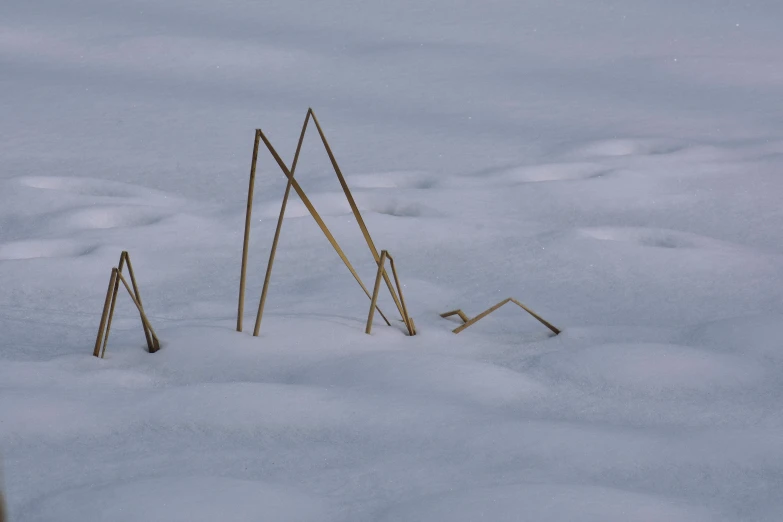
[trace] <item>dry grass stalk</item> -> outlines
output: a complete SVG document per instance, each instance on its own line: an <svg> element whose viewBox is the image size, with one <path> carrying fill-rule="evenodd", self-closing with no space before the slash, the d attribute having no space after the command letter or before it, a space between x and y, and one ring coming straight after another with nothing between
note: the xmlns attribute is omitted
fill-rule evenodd
<svg viewBox="0 0 783 522"><path fill-rule="evenodd" d="M314 122L354 215L377 264L380 259L372 239L328 143L312 109L308 109L291 169L286 166L274 147L261 130L256 131L256 141L251 169L251 177L246 218L245 241L243 248L243 259L238 312L238 330L241 331L244 298L245 278L252 207L252 190L256 164L258 139L262 140L287 179L287 184L282 203L260 300L254 331L254 335L258 336L268 291L269 283L286 207L291 187L295 191L321 230L368 298L373 299L363 282L321 217L316 210L294 176L305 133L310 119ZM402 299L398 297L399 283L395 290L388 275L384 269L382 276L405 323L412 336L415 331L413 324L408 316ZM389 326L390 322L376 304L375 308Z"/></svg>
<svg viewBox="0 0 783 522"><path fill-rule="evenodd" d="M127 264L133 287L132 293L141 305L141 299L140 294L133 270L129 255L127 251L122 251L116 272L121 275L125 264ZM110 308L108 314L102 352L105 352L105 348L107 343L116 304L116 299L119 288L119 278L115 277L112 293ZM140 310L140 315L142 315L142 321L148 348L151 353L155 351L151 336L144 321L143 314Z"/></svg>
<svg viewBox="0 0 783 522"><path fill-rule="evenodd" d="M160 346L158 338L153 329L145 313L141 304L133 294L133 292L127 281L119 271L117 275L119 279L123 284L128 292L129 296L139 312L144 327L150 331L152 343L149 352L154 353L160 349Z"/></svg>
<svg viewBox="0 0 783 522"><path fill-rule="evenodd" d="M99 331L97 336L93 354L96 358L101 356L101 345L109 312L110 306L113 302L113 298L115 290L115 283L117 279L116 275L117 273L113 268L106 296L99 327Z"/></svg>
<svg viewBox="0 0 783 522"><path fill-rule="evenodd" d="M458 315L464 323L466 323L470 320L468 316L460 309L455 310L451 311L441 314L442 319L443 318L447 318L456 315Z"/></svg>
<svg viewBox="0 0 783 522"><path fill-rule="evenodd" d="M308 110L300 135L291 169L291 176L287 181L272 245L258 308L254 330L254 336L258 336L268 291L272 271L283 223L284 216L291 190L293 177L295 173L308 122L310 117L310 112Z"/></svg>
<svg viewBox="0 0 783 522"><path fill-rule="evenodd" d="M246 273L251 223L252 208L254 192L254 186L256 169L261 131L258 128L255 132L255 137L252 157L248 193L246 215L244 234L240 281L237 323L237 331L241 332L243 328L244 302L245 297Z"/></svg>
<svg viewBox="0 0 783 522"><path fill-rule="evenodd" d="M387 251L387 257L389 260L398 293L402 310L402 318L405 323L409 333L412 336L416 334L415 326L412 319L408 313L400 283L399 277L398 277L394 260L392 256ZM388 279L388 274L385 278Z"/></svg>
<svg viewBox="0 0 783 522"><path fill-rule="evenodd" d="M476 316L470 320L467 315L459 309L441 314L441 317L445 318L456 315L461 318L464 324L453 330L453 333L457 334L461 332L508 303L510 302L515 304L524 310L549 329L556 335L562 332L525 305L514 298L507 298Z"/></svg>
<svg viewBox="0 0 783 522"><path fill-rule="evenodd" d="M365 333L370 334L372 329L372 324L379 294L381 281L384 275L388 276L385 269L385 263L387 259L389 260L395 282L400 298L402 312L402 318L411 337L416 333L413 321L408 315L403 295L392 256L384 249L380 255L375 283L371 301L370 310L368 316Z"/></svg>
<svg viewBox="0 0 783 522"><path fill-rule="evenodd" d="M154 346L153 339L151 333L151 328L145 318L143 310L143 306L139 290L129 255L127 251L124 251L118 267L118 272L121 276L123 265L122 267L123 257L128 268L128 272L130 276L133 289L132 296L135 296L135 300L138 301L138 306L143 325L148 348ZM111 321L111 314L109 319Z"/></svg>
<svg viewBox="0 0 783 522"><path fill-rule="evenodd" d="M357 222L376 263L380 261L379 255L359 210L352 195L325 135L312 109L308 109L308 114L311 114L320 137L332 164L334 170ZM390 281L388 274L384 270L383 277L401 316L406 317L400 301Z"/></svg>
<svg viewBox="0 0 783 522"><path fill-rule="evenodd" d="M371 299L371 303L367 321L365 333L370 335L372 327L372 323L374 316L374 312L377 305L377 300L379 295L380 285L382 279L382 275L385 270L384 267L387 255L386 251L383 251L378 264L378 269L373 292Z"/></svg>
<svg viewBox="0 0 783 522"><path fill-rule="evenodd" d="M160 343L144 311L137 282L136 281L129 255L125 250L121 255L118 267L113 268L101 318L93 355L100 358L104 357L109 337L119 289L119 283L122 282L138 311L141 319L149 352L154 353L160 349ZM127 263L131 284L122 276L122 270Z"/></svg>
<svg viewBox="0 0 783 522"><path fill-rule="evenodd" d="M371 298L370 294L363 282L321 217L320 216L299 184L293 177L291 173L270 142L262 132L261 137L273 157L289 180L292 186L309 212L316 222L323 233L345 265L349 270L368 298ZM383 317L386 322L390 324L380 309L378 309L379 314Z"/></svg>

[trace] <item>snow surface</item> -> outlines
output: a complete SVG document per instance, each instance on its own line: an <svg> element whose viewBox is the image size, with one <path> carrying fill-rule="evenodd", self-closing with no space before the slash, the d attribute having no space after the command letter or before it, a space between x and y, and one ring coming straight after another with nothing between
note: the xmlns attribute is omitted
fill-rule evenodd
<svg viewBox="0 0 783 522"><path fill-rule="evenodd" d="M780 96L783 85L783 4L777 0L428 1L364 2L157 0L0 1L0 453L11 521L258 521L778 521L783 519L783 142ZM288 208L260 339L233 332L252 131L260 125L289 162L308 106L314 107L378 246L394 254L419 335L409 339L398 322L387 328L377 316L372 337L362 333L369 303L294 195ZM310 133L296 175L368 285L376 270L315 133ZM137 313L122 296L105 361L90 356L108 279L122 249L130 251L148 314L164 345L159 354L147 355ZM252 324L285 179L267 153L261 153L250 257L246 328ZM505 307L456 337L439 313L461 307L471 316L511 295L565 331L557 338L514 306ZM393 306L384 290L380 306L392 317Z"/></svg>

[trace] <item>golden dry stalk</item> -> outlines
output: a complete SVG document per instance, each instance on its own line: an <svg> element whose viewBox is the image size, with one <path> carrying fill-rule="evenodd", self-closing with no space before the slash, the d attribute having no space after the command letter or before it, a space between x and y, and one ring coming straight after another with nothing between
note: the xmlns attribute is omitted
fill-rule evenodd
<svg viewBox="0 0 783 522"><path fill-rule="evenodd" d="M510 302L515 304L524 310L549 329L556 335L562 332L557 328L548 322L524 304L513 298L507 298L471 319L460 309L455 310L443 313L441 317L446 318L456 315L460 317L464 324L453 330L453 333L457 334L468 328L506 304Z"/></svg>
<svg viewBox="0 0 783 522"><path fill-rule="evenodd" d="M370 334L372 329L372 323L379 293L381 281L384 275L388 276L385 269L385 260L389 260L395 282L396 287L399 294L402 311L402 318L410 336L414 336L416 332L413 320L409 317L405 303L404 298L393 258L386 250L382 250L378 265L378 269L371 301L370 309L366 326L365 333Z"/></svg>
<svg viewBox="0 0 783 522"><path fill-rule="evenodd" d="M242 331L250 230L252 219L252 210L259 141L263 142L287 180L262 289L253 335L258 337L267 297L271 275L285 212L292 187L333 248L368 298L372 300L370 293L329 229L294 176L305 134L311 119L315 125L333 168L361 232L376 263L380 263L380 257L359 210L323 131L312 109L308 109L302 128L291 168L288 168L262 130L256 129L250 176L245 224L238 308L237 331ZM412 323L407 317L404 306L387 273L383 269L382 276L402 317L408 327L409 333L413 331ZM376 304L375 308L389 326L390 322Z"/></svg>
<svg viewBox="0 0 783 522"><path fill-rule="evenodd" d="M128 252L123 250L117 267L113 267L105 300L93 354L95 357L104 358L118 295L120 282L122 282L139 313L144 331L149 353L156 353L160 348L160 342L144 311L138 286ZM126 264L131 280L130 285L121 273Z"/></svg>

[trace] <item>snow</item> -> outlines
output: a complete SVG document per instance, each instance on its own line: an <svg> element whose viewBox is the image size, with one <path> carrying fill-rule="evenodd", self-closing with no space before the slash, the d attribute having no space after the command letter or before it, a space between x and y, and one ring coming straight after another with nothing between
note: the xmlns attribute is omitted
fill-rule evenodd
<svg viewBox="0 0 783 522"><path fill-rule="evenodd" d="M0 2L0 464L11 521L333 520L778 521L783 517L783 364L783 126L779 117L783 4L774 0L661 2L657 1L334 2L150 1ZM363 334L369 303L295 195L289 203L259 339L251 331L286 178L264 149L260 155L251 239L244 334L234 331L247 183L254 128L261 127L289 163L307 107L313 106L378 248L392 252L419 335L407 338L384 287L379 304L393 326L376 317L372 336ZM377 270L314 129L310 129L295 175L369 287ZM126 294L120 297L105 360L91 356L110 271L128 249L147 313L164 347L147 355L138 315ZM564 331L556 337L517 307L506 306L456 336L457 319L438 316L459 307L472 316L512 296Z"/></svg>

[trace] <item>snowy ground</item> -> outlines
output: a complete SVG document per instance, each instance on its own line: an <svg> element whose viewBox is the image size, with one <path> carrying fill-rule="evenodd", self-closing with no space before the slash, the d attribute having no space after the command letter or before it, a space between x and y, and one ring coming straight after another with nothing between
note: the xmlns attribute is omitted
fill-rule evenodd
<svg viewBox="0 0 783 522"><path fill-rule="evenodd" d="M55 521L601 521L779 521L783 516L783 127L780 110L783 85L783 4L776 0L497 1L304 2L44 0L0 3L0 449L12 522ZM315 108L377 245L394 253L419 335L411 338L377 320L372 337L362 333L369 303L295 196L289 204L261 337L233 332L248 172L254 128L261 126L289 163L307 106ZM315 133L308 136L297 176L368 285L376 270ZM146 354L139 320L126 296L120 301L105 361L90 356L110 271L124 248L130 251L148 313L164 345L157 355ZM261 154L252 238L246 325L251 327L285 180L268 155ZM518 309L506 307L456 337L439 313L459 307L472 315L508 296L519 298L565 331L556 337ZM391 316L394 308L384 292L380 306Z"/></svg>

